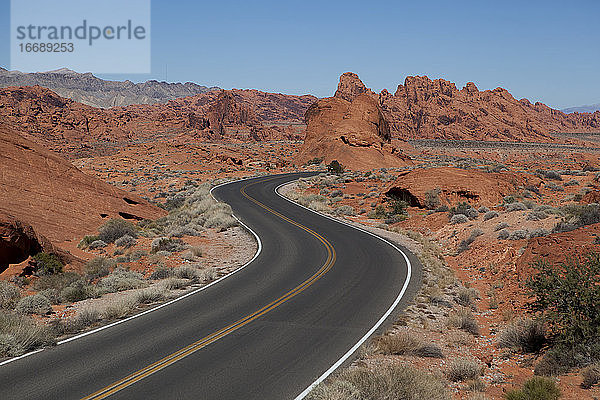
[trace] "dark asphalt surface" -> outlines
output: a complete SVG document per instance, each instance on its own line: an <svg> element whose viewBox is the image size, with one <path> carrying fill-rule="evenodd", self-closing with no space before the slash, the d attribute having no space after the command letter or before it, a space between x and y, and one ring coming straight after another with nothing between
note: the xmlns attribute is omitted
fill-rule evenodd
<svg viewBox="0 0 600 400"><path fill-rule="evenodd" d="M337 260L328 272L304 291L257 319L171 365L111 395L112 399L293 399L333 364L368 331L393 303L405 281L408 268L401 254L379 239L301 208L276 195L273 190L281 183L295 179L303 174L290 174L237 182L219 187L213 192L216 197L230 204L235 214L258 234L263 244L262 252L251 265L205 290L153 312L88 336L51 348L0 367L0 399L81 399L252 313L296 287L320 269L328 257L323 244L304 230L263 209L240 194L240 189L245 185L247 194L291 219L317 232L329 241L335 249ZM413 279L405 297L409 298L418 286L419 264L411 255Z"/></svg>

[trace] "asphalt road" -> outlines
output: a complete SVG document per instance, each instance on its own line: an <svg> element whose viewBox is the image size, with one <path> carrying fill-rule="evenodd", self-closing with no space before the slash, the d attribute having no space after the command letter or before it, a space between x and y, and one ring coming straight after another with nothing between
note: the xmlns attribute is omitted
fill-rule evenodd
<svg viewBox="0 0 600 400"><path fill-rule="evenodd" d="M275 194L274 189L283 182L297 178L300 173L242 181L218 187L213 193L218 198L230 204L235 214L261 237L262 251L251 264L215 285L193 295L140 317L0 366L0 399L79 399L83 398L146 399L293 399L333 364L370 330L396 299L407 278L407 266L403 255L380 239L298 207ZM411 256L413 275L406 297L417 288L418 262Z"/></svg>

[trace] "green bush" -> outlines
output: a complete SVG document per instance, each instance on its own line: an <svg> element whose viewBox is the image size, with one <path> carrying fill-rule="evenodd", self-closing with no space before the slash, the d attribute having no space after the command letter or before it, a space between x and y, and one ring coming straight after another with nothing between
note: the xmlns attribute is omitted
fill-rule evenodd
<svg viewBox="0 0 600 400"><path fill-rule="evenodd" d="M600 382L600 364L594 364L584 368L581 372L582 381L581 386L586 389L588 389Z"/></svg>
<svg viewBox="0 0 600 400"><path fill-rule="evenodd" d="M437 188L433 189L432 189L425 192L425 200L424 204L425 208L429 209L430 210L434 210L438 208L441 204L441 200L440 200L439 196L441 193L441 189Z"/></svg>
<svg viewBox="0 0 600 400"><path fill-rule="evenodd" d="M60 261L56 255L43 252L40 252L33 257L36 262L37 267L36 272L39 275L48 275L57 274L63 271L63 265Z"/></svg>
<svg viewBox="0 0 600 400"><path fill-rule="evenodd" d="M99 239L107 243L112 243L116 240L126 235L128 235L134 238L137 238L137 227L132 223L128 221L120 219L111 219L99 228Z"/></svg>
<svg viewBox="0 0 600 400"><path fill-rule="evenodd" d="M534 377L525 382L525 383L521 389L511 391L505 394L505 400L556 400L560 398L561 392L554 380L541 377Z"/></svg>
<svg viewBox="0 0 600 400"><path fill-rule="evenodd" d="M543 314L552 334L554 334L557 341L572 346L576 344L586 343L592 339L600 337L600 273L600 255L596 253L591 253L581 258L572 258L565 262L558 265L551 265L541 260L533 265L539 271L527 283L532 300L529 305L533 310Z"/></svg>
<svg viewBox="0 0 600 400"><path fill-rule="evenodd" d="M88 248L91 243L100 239L99 236L95 235L91 236L92 235L87 235L80 241L77 247L81 249L85 249Z"/></svg>
<svg viewBox="0 0 600 400"><path fill-rule="evenodd" d="M333 160L330 164L327 165L327 171L333 173L337 174L341 174L344 172L344 168L337 160Z"/></svg>

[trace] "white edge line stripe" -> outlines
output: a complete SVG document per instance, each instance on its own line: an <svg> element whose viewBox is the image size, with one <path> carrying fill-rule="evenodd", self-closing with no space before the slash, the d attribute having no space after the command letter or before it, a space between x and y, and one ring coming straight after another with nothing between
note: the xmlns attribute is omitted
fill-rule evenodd
<svg viewBox="0 0 600 400"><path fill-rule="evenodd" d="M292 182L286 182L276 187L275 191L278 196L294 204L321 216L356 229L379 239L388 244L402 254L407 264L407 276L403 286L397 297L390 307L367 333L335 363L293 400L302 400L319 384L323 381L330 375L352 355L383 323L389 316L397 306L402 299L409 285L412 273L412 266L406 254L394 244L384 238L366 230L343 221L339 220L327 215L317 212L289 199L281 194L279 190L281 187Z"/></svg>
<svg viewBox="0 0 600 400"><path fill-rule="evenodd" d="M61 345L69 342L98 332L150 313L174 303L195 294L212 286L240 271L250 264L258 257L262 250L262 243L258 235L235 215L231 215L255 237L258 246L257 250L252 259L240 267L226 275L214 281L209 284L162 304L138 314L129 317L72 337L63 340L56 343L56 345ZM46 348L41 348L19 356L0 362L0 366L4 365L43 351ZM218 201L211 192L218 187L237 182L252 179L263 178L261 177L250 177L222 183L211 188L210 193L213 198Z"/></svg>

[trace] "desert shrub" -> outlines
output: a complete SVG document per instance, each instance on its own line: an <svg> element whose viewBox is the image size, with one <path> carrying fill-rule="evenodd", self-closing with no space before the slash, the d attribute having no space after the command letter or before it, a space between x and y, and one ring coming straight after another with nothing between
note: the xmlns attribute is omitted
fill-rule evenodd
<svg viewBox="0 0 600 400"><path fill-rule="evenodd" d="M550 179L559 181L563 181L561 176L558 172L550 170L547 171L539 169L535 171L537 176L538 176L542 178Z"/></svg>
<svg viewBox="0 0 600 400"><path fill-rule="evenodd" d="M96 240L89 245L88 248L92 250L99 249L107 247L108 244L105 241L101 240Z"/></svg>
<svg viewBox="0 0 600 400"><path fill-rule="evenodd" d="M165 289L170 290L182 289L183 288L187 286L188 286L189 282L187 279L168 278L161 282L161 283Z"/></svg>
<svg viewBox="0 0 600 400"><path fill-rule="evenodd" d="M344 172L344 168L342 164L340 164L337 160L336 160L331 161L327 166L327 171L338 175L343 173Z"/></svg>
<svg viewBox="0 0 600 400"><path fill-rule="evenodd" d="M120 219L111 219L99 228L99 239L107 243L113 243L118 239L126 235L137 238L137 230L136 226L132 223L128 221Z"/></svg>
<svg viewBox="0 0 600 400"><path fill-rule="evenodd" d="M85 275L88 280L92 280L107 276L110 272L110 269L115 266L115 262L107 258L103 257L97 257L87 262L84 266L84 271Z"/></svg>
<svg viewBox="0 0 600 400"><path fill-rule="evenodd" d="M132 296L126 296L128 297L116 299L110 302L104 309L101 314L103 318L110 320L122 318L133 312L138 304L137 299Z"/></svg>
<svg viewBox="0 0 600 400"><path fill-rule="evenodd" d="M468 222L469 220L467 216L463 214L454 214L450 219L450 223L453 224L460 224Z"/></svg>
<svg viewBox="0 0 600 400"><path fill-rule="evenodd" d="M410 399L447 400L450 395L443 380L438 377L417 369L412 366L398 363L383 364L372 370L361 367L344 370L331 379L317 386L306 399L313 400L342 400L346 399L361 400L385 400Z"/></svg>
<svg viewBox="0 0 600 400"><path fill-rule="evenodd" d="M473 229L471 233L468 238L462 240L459 244L457 251L460 253L469 249L471 244L475 241L477 237L483 235L483 231L479 229Z"/></svg>
<svg viewBox="0 0 600 400"><path fill-rule="evenodd" d="M75 281L82 279L77 273L70 271L58 274L42 276L35 280L33 284L33 288L38 291L41 291L47 289L55 289L59 292L69 285Z"/></svg>
<svg viewBox="0 0 600 400"><path fill-rule="evenodd" d="M449 360L446 371L446 375L449 380L453 382L459 382L469 380L473 380L479 377L483 372L483 367L475 360L460 358L459 359Z"/></svg>
<svg viewBox="0 0 600 400"><path fill-rule="evenodd" d="M388 216L403 215L407 215L407 212L408 204L406 201L398 199L393 199L390 204L389 213L388 211Z"/></svg>
<svg viewBox="0 0 600 400"><path fill-rule="evenodd" d="M52 329L48 326L28 316L11 313L0 312L0 336L2 337L0 347L1 354L0 357L5 357L16 356L43 346L51 345L55 343L55 335Z"/></svg>
<svg viewBox="0 0 600 400"><path fill-rule="evenodd" d="M459 305L464 306L471 306L474 300L480 298L478 291L474 288L469 288L461 287L458 292L456 301Z"/></svg>
<svg viewBox="0 0 600 400"><path fill-rule="evenodd" d="M545 219L549 216L548 215L545 211L537 210L539 211L534 210L527 214L527 215L526 219L532 221L537 221Z"/></svg>
<svg viewBox="0 0 600 400"><path fill-rule="evenodd" d="M40 252L33 257L36 263L36 273L39 275L48 275L57 274L63 271L63 265L56 255L43 252Z"/></svg>
<svg viewBox="0 0 600 400"><path fill-rule="evenodd" d="M588 389L600 382L600 364L594 364L584 368L581 372L582 381L581 386L586 389Z"/></svg>
<svg viewBox="0 0 600 400"><path fill-rule="evenodd" d="M186 265L174 268L173 269L173 276L183 279L188 279L193 281L197 281L200 277L200 272L196 268L189 266L184 266Z"/></svg>
<svg viewBox="0 0 600 400"><path fill-rule="evenodd" d="M545 188L552 191L556 192L565 190L563 186L557 185L557 184L553 182L549 182L543 186L545 187Z"/></svg>
<svg viewBox="0 0 600 400"><path fill-rule="evenodd" d="M208 282L212 281L218 278L218 274L216 268L209 268L202 271L199 277L200 281L205 283Z"/></svg>
<svg viewBox="0 0 600 400"><path fill-rule="evenodd" d="M136 272L127 270L117 267L111 274L101 279L99 286L109 292L116 292L131 289L139 288L145 285L142 275Z"/></svg>
<svg viewBox="0 0 600 400"><path fill-rule="evenodd" d="M484 215L483 220L484 218L484 222L485 221L498 217L498 212L494 211L487 211Z"/></svg>
<svg viewBox="0 0 600 400"><path fill-rule="evenodd" d="M448 325L465 331L470 333L476 336L479 334L479 327L475 318L473 314L469 308L465 307L460 308L449 315L448 320Z"/></svg>
<svg viewBox="0 0 600 400"><path fill-rule="evenodd" d="M119 247L129 248L135 246L137 242L135 238L134 237L127 234L125 234L125 235L115 240L115 245Z"/></svg>
<svg viewBox="0 0 600 400"><path fill-rule="evenodd" d="M468 210L472 208L467 202L460 202L455 206L451 207L449 211L449 216L451 217L454 215L461 214L466 215Z"/></svg>
<svg viewBox="0 0 600 400"><path fill-rule="evenodd" d="M522 351L523 352L538 352L546 342L545 327L543 321L528 318L516 321L512 323L500 332L498 336L498 346L504 348L509 348Z"/></svg>
<svg viewBox="0 0 600 400"><path fill-rule="evenodd" d="M414 355L419 357L436 358L444 358L441 348L435 344L431 343L429 344L425 344L417 348L413 353Z"/></svg>
<svg viewBox="0 0 600 400"><path fill-rule="evenodd" d="M60 303L61 302L60 293L57 289L49 288L51 289L46 289L39 292L37 293L47 298L50 302L50 303L55 305Z"/></svg>
<svg viewBox="0 0 600 400"><path fill-rule="evenodd" d="M129 253L129 260L132 261L137 261L143 257L148 255L148 252L144 250L140 249L136 249Z"/></svg>
<svg viewBox="0 0 600 400"><path fill-rule="evenodd" d="M441 200L440 200L439 196L441 193L441 189L437 188L433 189L432 189L425 192L425 199L424 204L425 208L429 209L430 210L434 210L438 208L441 204Z"/></svg>
<svg viewBox="0 0 600 400"><path fill-rule="evenodd" d="M560 211L564 214L563 220L555 225L552 232L564 232L571 231L580 227L594 224L600 222L600 205L593 203L585 205L573 204L561 207Z"/></svg>
<svg viewBox="0 0 600 400"><path fill-rule="evenodd" d="M12 309L20 299L20 291L18 287L11 283L0 279L0 308L5 309Z"/></svg>
<svg viewBox="0 0 600 400"><path fill-rule="evenodd" d="M560 398L561 393L554 380L540 377L533 377L525 382L522 388L520 389L510 391L505 394L505 400L556 400Z"/></svg>
<svg viewBox="0 0 600 400"><path fill-rule="evenodd" d="M528 231L523 229L519 230L517 230L511 233L509 237L510 240L517 240L526 239L529 235Z"/></svg>
<svg viewBox="0 0 600 400"><path fill-rule="evenodd" d="M88 248L91 243L100 239L97 235L86 235L79 243L77 247L81 249L85 249Z"/></svg>
<svg viewBox="0 0 600 400"><path fill-rule="evenodd" d="M521 202L512 202L514 203L507 204L505 207L506 211L510 212L519 211L523 211L527 210L527 206Z"/></svg>
<svg viewBox="0 0 600 400"><path fill-rule="evenodd" d="M572 258L563 263L553 266L541 260L533 265L539 271L527 283L532 299L530 305L533 310L543 313L549 325L551 332L555 334L559 341L571 345L585 343L591 339L600 337L600 285L600 255L596 253L591 253L582 258Z"/></svg>
<svg viewBox="0 0 600 400"><path fill-rule="evenodd" d="M322 163L324 159L323 157L316 157L312 159L308 161L307 161L306 165L318 165Z"/></svg>
<svg viewBox="0 0 600 400"><path fill-rule="evenodd" d="M549 231L543 228L537 228L529 232L529 238L542 237L549 235Z"/></svg>
<svg viewBox="0 0 600 400"><path fill-rule="evenodd" d="M331 197L341 197L343 196L343 192L341 190L337 189L338 190L334 190L328 195Z"/></svg>
<svg viewBox="0 0 600 400"><path fill-rule="evenodd" d="M472 220L477 219L479 214L477 210L474 208L470 208L465 211L465 215L470 219Z"/></svg>
<svg viewBox="0 0 600 400"><path fill-rule="evenodd" d="M580 185L580 182L574 179L570 180L568 182L564 183L564 186L576 186Z"/></svg>
<svg viewBox="0 0 600 400"><path fill-rule="evenodd" d="M147 304L163 300L166 297L164 288L156 287L140 290L136 295L136 299L138 303L143 304Z"/></svg>
<svg viewBox="0 0 600 400"><path fill-rule="evenodd" d="M410 354L416 351L422 345L421 341L406 331L401 331L396 333L380 336L375 342L377 347L383 354L390 355Z"/></svg>
<svg viewBox="0 0 600 400"><path fill-rule="evenodd" d="M501 240L505 240L509 238L510 237L510 233L507 229L503 229L498 232L497 238Z"/></svg>
<svg viewBox="0 0 600 400"><path fill-rule="evenodd" d="M159 267L154 270L150 276L150 279L155 280L161 279L165 279L171 277L173 272L172 269L164 267Z"/></svg>
<svg viewBox="0 0 600 400"><path fill-rule="evenodd" d="M16 305L15 310L20 313L25 314L45 314L50 313L52 309L50 301L44 296L40 294L36 294L28 296L21 298Z"/></svg>
<svg viewBox="0 0 600 400"><path fill-rule="evenodd" d="M494 231L499 231L509 227L509 224L505 222L500 222L495 226Z"/></svg>
<svg viewBox="0 0 600 400"><path fill-rule="evenodd" d="M483 213L484 214L490 211L490 209L489 208L485 206L482 206L477 209L477 210L479 213Z"/></svg>
<svg viewBox="0 0 600 400"><path fill-rule="evenodd" d="M78 281L73 281L70 285L61 290L60 295L61 300L65 302L75 302L87 299L88 298L93 297L97 294L92 286L86 285L82 280L76 280Z"/></svg>
<svg viewBox="0 0 600 400"><path fill-rule="evenodd" d="M348 205L343 205L334 209L334 214L339 216L340 215L356 215L354 208Z"/></svg>
<svg viewBox="0 0 600 400"><path fill-rule="evenodd" d="M174 239L165 237L160 237L153 240L151 244L151 252L154 253L161 251L173 252L182 250L185 246L182 240L178 239Z"/></svg>

